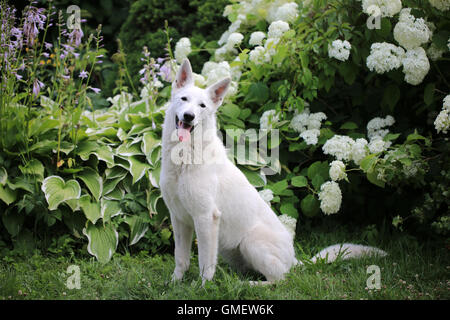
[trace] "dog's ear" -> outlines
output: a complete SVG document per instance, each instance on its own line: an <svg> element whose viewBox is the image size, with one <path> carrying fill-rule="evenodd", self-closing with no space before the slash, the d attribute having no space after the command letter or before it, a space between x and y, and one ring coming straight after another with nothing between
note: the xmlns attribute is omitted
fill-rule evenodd
<svg viewBox="0 0 450 320"><path fill-rule="evenodd" d="M231 82L231 78L228 77L212 85L206 89L212 101L215 105L217 107L219 107L222 103L223 99L225 96L229 88Z"/></svg>
<svg viewBox="0 0 450 320"><path fill-rule="evenodd" d="M188 59L185 59L182 64L178 71L175 79L173 83L172 84L172 88L176 90L193 84L193 79L192 68L190 63Z"/></svg>

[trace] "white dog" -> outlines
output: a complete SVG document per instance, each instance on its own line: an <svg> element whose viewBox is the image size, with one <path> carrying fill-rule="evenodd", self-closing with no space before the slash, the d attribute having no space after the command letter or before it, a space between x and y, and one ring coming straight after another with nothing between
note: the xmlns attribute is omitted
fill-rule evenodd
<svg viewBox="0 0 450 320"><path fill-rule="evenodd" d="M224 145L217 135L216 112L221 104L232 79L226 78L205 89L195 87L190 62L186 59L180 68L172 85L172 94L170 104L166 112L162 138L162 168L160 178L160 185L164 201L169 209L174 232L176 265L173 275L173 280L182 279L184 272L189 268L193 231L195 230L198 242L198 254L200 273L203 283L213 278L216 267L218 252L229 263L240 269L250 268L263 274L269 282L280 280L298 262L295 256L292 236L240 170L228 159ZM313 260L319 257L328 257L329 262L333 261L340 250L344 250L348 257L358 256L365 253L376 253L384 255L383 251L373 248L348 244L341 246L333 246L320 252ZM203 151L199 156L194 154L200 144Z"/></svg>

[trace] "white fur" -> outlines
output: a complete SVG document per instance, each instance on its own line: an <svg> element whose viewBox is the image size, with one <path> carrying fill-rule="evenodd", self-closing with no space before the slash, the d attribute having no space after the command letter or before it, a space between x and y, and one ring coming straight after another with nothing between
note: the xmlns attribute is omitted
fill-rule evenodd
<svg viewBox="0 0 450 320"><path fill-rule="evenodd" d="M229 263L240 269L251 268L263 274L269 282L282 279L292 266L298 263L295 257L292 236L240 170L228 159L223 143L216 134L216 111L225 95L231 79L224 79L206 89L195 88L189 60L185 60L179 71L173 84L170 104L167 110L163 127L162 146L162 165L160 184L163 198L169 209L174 232L175 244L175 259L176 265L173 275L174 280L180 280L189 266L193 231L195 230L197 237L200 274L204 282L213 278L216 266L218 252ZM189 141L178 142L176 135L176 115L180 120L187 111L195 115L194 128ZM193 157L197 144L201 144L202 150L210 156ZM174 161L172 157L182 149L183 157L181 161ZM205 108L199 107L203 103Z"/></svg>

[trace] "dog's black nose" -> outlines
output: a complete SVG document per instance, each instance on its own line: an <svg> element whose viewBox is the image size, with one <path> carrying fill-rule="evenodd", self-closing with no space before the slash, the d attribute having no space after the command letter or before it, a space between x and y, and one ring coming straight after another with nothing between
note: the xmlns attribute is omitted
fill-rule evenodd
<svg viewBox="0 0 450 320"><path fill-rule="evenodd" d="M189 122L191 122L195 117L195 115L193 113L189 112L185 112L183 116L184 120L184 121Z"/></svg>

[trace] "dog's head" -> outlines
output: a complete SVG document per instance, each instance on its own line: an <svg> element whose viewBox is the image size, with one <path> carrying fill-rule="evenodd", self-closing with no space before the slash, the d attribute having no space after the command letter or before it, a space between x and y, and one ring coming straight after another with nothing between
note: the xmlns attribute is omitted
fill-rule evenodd
<svg viewBox="0 0 450 320"><path fill-rule="evenodd" d="M230 78L223 79L205 89L198 88L194 84L194 80L190 63L188 59L185 59L177 74L172 86L171 102L170 107L172 110L171 114L173 115L178 137L180 141L184 141L189 140L191 133L197 125L215 117L215 113L220 105L221 105L229 87L231 80Z"/></svg>

